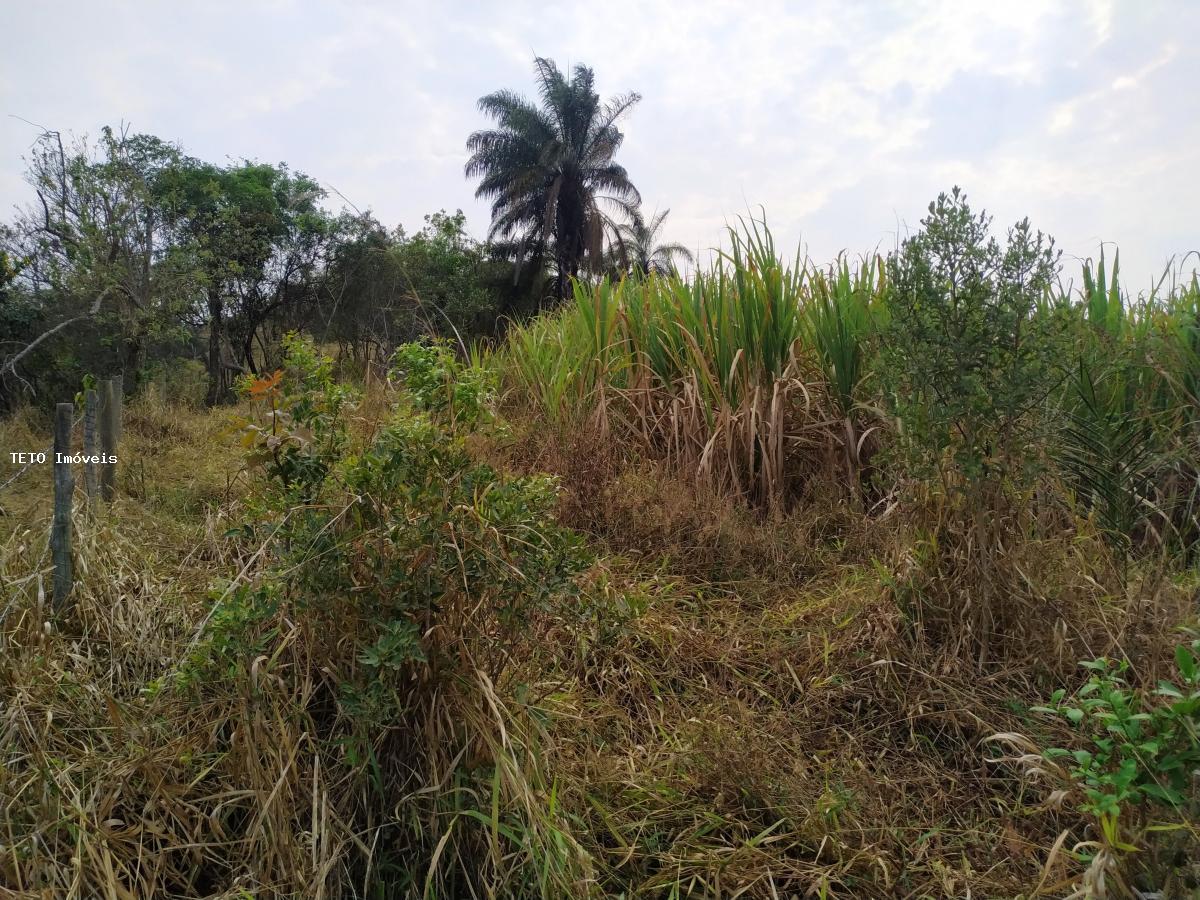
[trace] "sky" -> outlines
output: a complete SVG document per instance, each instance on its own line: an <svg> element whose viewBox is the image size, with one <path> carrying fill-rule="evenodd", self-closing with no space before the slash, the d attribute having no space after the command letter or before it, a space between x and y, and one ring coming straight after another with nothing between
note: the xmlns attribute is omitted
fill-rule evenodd
<svg viewBox="0 0 1200 900"><path fill-rule="evenodd" d="M803 246L814 262L826 263L840 253L886 251L917 227L930 199L957 184L1003 228L1026 216L1062 247L1068 277L1106 241L1119 247L1124 281L1135 289L1149 286L1173 256L1196 268L1200 247L1200 3L1195 0L1006 0L1002 2L693 2L685 5L614 0L587 3L317 2L310 0L135 2L0 0L5 35L0 63L0 219L31 199L22 158L41 126L84 136L116 123L178 142L192 155L218 162L251 158L304 171L360 209L370 208L385 224L415 230L429 211L463 209L473 235L484 237L490 214L463 175L466 136L490 124L477 109L478 97L502 87L533 95L532 57L592 66L602 96L634 90L644 97L625 122L620 156L649 211L670 208L664 236L701 250L720 244L726 225L762 207L780 248Z"/></svg>

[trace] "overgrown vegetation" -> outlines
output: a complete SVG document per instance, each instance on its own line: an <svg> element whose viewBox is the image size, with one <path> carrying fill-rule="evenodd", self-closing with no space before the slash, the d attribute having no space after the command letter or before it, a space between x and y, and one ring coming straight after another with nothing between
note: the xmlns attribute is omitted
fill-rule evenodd
<svg viewBox="0 0 1200 900"><path fill-rule="evenodd" d="M1153 293L1131 298L1104 253L1068 282L1052 241L1023 220L1000 236L957 188L933 201L918 229L890 254L816 264L780 255L764 219L745 219L706 266L658 237L663 216L610 221L600 202L637 198L615 155L632 94L601 105L590 70L538 60L541 106L504 91L481 101L499 127L472 136L470 168L495 204L494 245L471 241L462 215L433 214L419 233L389 232L369 216L325 213L318 183L281 165L207 165L154 138L105 133L99 147L65 150L53 134L39 142L31 169L42 207L5 232L0 268L0 328L20 349L7 360L5 445L37 447L48 430L28 391L57 398L106 366L135 370L116 501L76 507L78 581L69 607L52 611L45 597L48 469L4 484L3 510L13 527L0 548L0 888L20 897L1048 897L1195 896L1200 887L1200 619L1200 275L1169 272ZM172 391L149 389L171 363Z"/></svg>

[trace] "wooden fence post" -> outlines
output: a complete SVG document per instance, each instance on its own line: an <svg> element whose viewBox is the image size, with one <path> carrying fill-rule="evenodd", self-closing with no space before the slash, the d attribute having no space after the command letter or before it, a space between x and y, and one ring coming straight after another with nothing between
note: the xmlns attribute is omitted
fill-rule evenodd
<svg viewBox="0 0 1200 900"><path fill-rule="evenodd" d="M124 377L123 372L116 375L112 378L114 385L114 395L116 399L115 428L115 436L114 449L121 440L123 436L123 408L125 393Z"/></svg>
<svg viewBox="0 0 1200 900"><path fill-rule="evenodd" d="M96 455L96 439L97 417L99 405L99 396L96 390L88 389L85 393L85 405L83 439L83 449L85 456L89 457L89 461L85 462L85 485L89 503L94 503L98 492L98 478L96 464L90 461L90 457Z"/></svg>
<svg viewBox="0 0 1200 900"><path fill-rule="evenodd" d="M120 412L120 403L117 384L113 378L103 381L103 400L100 410L100 440L102 453L110 457L115 454L117 444ZM105 461L100 468L100 487L101 497L106 501L112 501L115 485L115 463Z"/></svg>
<svg viewBox="0 0 1200 900"><path fill-rule="evenodd" d="M56 611L61 611L73 587L71 517L74 482L70 462L72 419L75 405L69 403L58 403L56 409L53 450L54 454L54 499L51 544L53 567L53 600Z"/></svg>

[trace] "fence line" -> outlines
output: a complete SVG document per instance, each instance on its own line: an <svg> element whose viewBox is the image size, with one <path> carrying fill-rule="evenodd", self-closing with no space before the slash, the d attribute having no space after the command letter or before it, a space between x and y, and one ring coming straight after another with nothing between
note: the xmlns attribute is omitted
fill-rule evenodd
<svg viewBox="0 0 1200 900"><path fill-rule="evenodd" d="M102 394L89 388L85 393L83 414L72 419L75 407L71 402L56 404L53 441L46 453L52 454L53 476L53 509L49 545L53 568L53 602L56 613L63 610L73 588L73 511L75 480L71 462L73 430L83 421L83 448L85 457L84 482L89 509L93 505L97 495L110 502L116 491L116 449L121 436L124 392L122 375L103 380L101 387ZM34 464L33 459L0 485L0 492L22 477ZM98 466L93 463L98 419L101 450L107 459Z"/></svg>
<svg viewBox="0 0 1200 900"><path fill-rule="evenodd" d="M105 380L103 387L103 402L99 411L99 434L102 453L109 456L114 455L120 435L120 426L122 411L123 390L120 377ZM99 475L100 495L106 501L111 501L115 490L115 464L106 463L101 466Z"/></svg>

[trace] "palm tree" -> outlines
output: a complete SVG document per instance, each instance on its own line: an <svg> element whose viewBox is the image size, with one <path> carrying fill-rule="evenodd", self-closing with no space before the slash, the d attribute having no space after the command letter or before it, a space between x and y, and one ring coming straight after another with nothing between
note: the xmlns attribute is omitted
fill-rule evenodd
<svg viewBox="0 0 1200 900"><path fill-rule="evenodd" d="M471 155L465 167L466 176L481 178L475 196L492 200L492 220L488 238L511 250L519 262L528 254L537 259L553 258L555 270L555 294L560 299L567 295L571 281L584 266L598 272L603 264L604 234L615 227L599 206L603 203L627 213L641 201L624 168L612 160L624 138L616 123L641 99L637 93L622 94L603 104L595 91L593 69L578 64L567 79L550 59L535 58L541 104L537 105L512 91L501 90L480 98L479 109L495 119L498 128L473 132L466 144Z"/></svg>
<svg viewBox="0 0 1200 900"><path fill-rule="evenodd" d="M666 275L675 270L677 262L694 263L693 253L680 243L659 243L659 234L670 209L657 213L647 222L639 209L633 209L629 215L629 220L617 229L612 249L617 267L622 271L641 276L652 274Z"/></svg>

